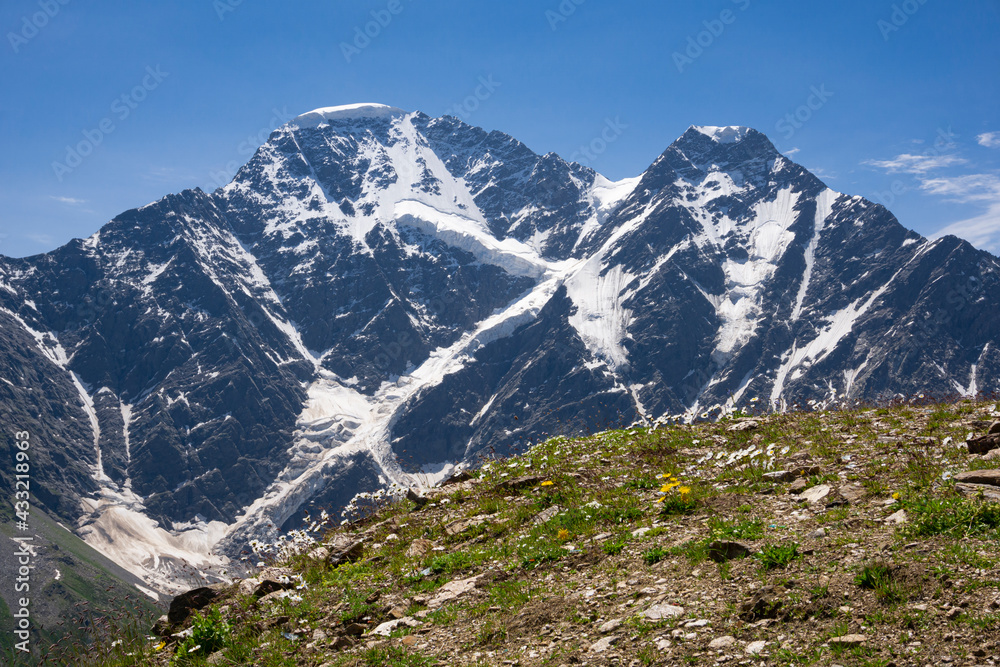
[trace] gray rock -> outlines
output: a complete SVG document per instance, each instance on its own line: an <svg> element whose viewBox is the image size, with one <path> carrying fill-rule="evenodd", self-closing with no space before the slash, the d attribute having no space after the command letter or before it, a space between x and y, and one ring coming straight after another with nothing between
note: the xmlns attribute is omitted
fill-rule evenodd
<svg viewBox="0 0 1000 667"><path fill-rule="evenodd" d="M984 469L964 472L956 474L954 477L955 482L986 485L1000 487L1000 469Z"/></svg>
<svg viewBox="0 0 1000 667"><path fill-rule="evenodd" d="M662 620L670 618L675 618L683 615L685 611L683 607L663 603L652 606L642 613L642 616L649 620Z"/></svg>
<svg viewBox="0 0 1000 667"><path fill-rule="evenodd" d="M737 643L735 637L726 635L716 638L709 643L709 649L718 650L722 650L731 647Z"/></svg>
<svg viewBox="0 0 1000 667"><path fill-rule="evenodd" d="M830 646L834 646L850 648L862 645L867 641L867 636L860 634L851 634L832 638L828 642Z"/></svg>
<svg viewBox="0 0 1000 667"><path fill-rule="evenodd" d="M814 486L801 493L800 498L809 504L814 504L819 502L826 498L830 493L832 489L830 485L826 484L819 484L821 485Z"/></svg>
<svg viewBox="0 0 1000 667"><path fill-rule="evenodd" d="M602 624L597 630L602 634L607 634L613 632L623 625L621 619L612 619Z"/></svg>

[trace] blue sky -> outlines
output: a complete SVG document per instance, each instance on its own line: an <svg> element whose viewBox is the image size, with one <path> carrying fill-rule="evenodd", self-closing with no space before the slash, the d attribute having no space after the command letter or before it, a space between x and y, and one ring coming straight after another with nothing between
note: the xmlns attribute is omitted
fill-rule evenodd
<svg viewBox="0 0 1000 667"><path fill-rule="evenodd" d="M316 107L376 101L437 116L452 112L473 124L510 133L539 153L551 151L583 161L614 180L639 174L690 125L747 125L765 132L780 149L844 193L859 194L888 205L904 225L928 236L947 228L998 254L1000 246L1000 0L843 0L834 4L751 0L675 0L659 3L618 0L508 0L492 3L417 0L330 1L182 0L170 3L64 0L6 0L0 11L0 254L21 256L48 251L75 237L89 236L118 213L188 187L212 189L224 183L277 124ZM610 142L596 141L611 123Z"/></svg>

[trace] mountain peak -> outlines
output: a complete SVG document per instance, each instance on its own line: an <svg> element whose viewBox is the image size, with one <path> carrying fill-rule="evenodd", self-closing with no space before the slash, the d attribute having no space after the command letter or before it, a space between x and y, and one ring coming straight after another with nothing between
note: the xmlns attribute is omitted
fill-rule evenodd
<svg viewBox="0 0 1000 667"><path fill-rule="evenodd" d="M690 130L694 130L708 137L717 143L724 144L730 144L739 142L747 136L752 130L752 128L741 126L691 126Z"/></svg>
<svg viewBox="0 0 1000 667"><path fill-rule="evenodd" d="M405 110L383 104L371 103L358 103L354 104L320 108L311 111L300 115L293 119L290 124L300 127L315 127L326 122L337 120L350 120L362 118L384 118L407 114Z"/></svg>

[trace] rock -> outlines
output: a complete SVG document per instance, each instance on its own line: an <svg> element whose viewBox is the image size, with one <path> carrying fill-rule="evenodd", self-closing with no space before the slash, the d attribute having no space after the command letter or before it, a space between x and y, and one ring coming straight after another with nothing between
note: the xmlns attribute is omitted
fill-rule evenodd
<svg viewBox="0 0 1000 667"><path fill-rule="evenodd" d="M863 499L866 495L865 489L859 485L851 484L847 484L838 488L838 493L849 503L856 503Z"/></svg>
<svg viewBox="0 0 1000 667"><path fill-rule="evenodd" d="M829 495L832 489L830 485L822 484L810 488L800 494L800 498L810 504L818 503Z"/></svg>
<svg viewBox="0 0 1000 667"><path fill-rule="evenodd" d="M763 474L763 478L774 481L783 482L790 482L802 477L816 475L820 473L820 468L817 466L798 466L786 470L776 471L771 471Z"/></svg>
<svg viewBox="0 0 1000 667"><path fill-rule="evenodd" d="M543 481L539 476L527 475L513 479L505 480L496 485L495 490L497 491L509 493L536 486Z"/></svg>
<svg viewBox="0 0 1000 667"><path fill-rule="evenodd" d="M171 626L167 615L162 615L154 624L151 630L154 635L161 637L168 637L171 633Z"/></svg>
<svg viewBox="0 0 1000 667"><path fill-rule="evenodd" d="M330 645L330 647L336 650L341 650L352 647L355 643L347 636L341 636L334 639Z"/></svg>
<svg viewBox="0 0 1000 667"><path fill-rule="evenodd" d="M448 536L456 535L470 528L481 525L487 521L487 517L473 517L464 519L457 520L450 523L445 526L445 531Z"/></svg>
<svg viewBox="0 0 1000 667"><path fill-rule="evenodd" d="M850 634L838 637L832 638L827 642L832 646L849 648L859 646L865 643L867 639L866 635L856 634Z"/></svg>
<svg viewBox="0 0 1000 667"><path fill-rule="evenodd" d="M588 652L595 653L601 653L606 651L621 638L613 635L601 639L591 645Z"/></svg>
<svg viewBox="0 0 1000 667"><path fill-rule="evenodd" d="M652 606L642 613L643 617L649 620L662 620L670 618L675 618L683 615L685 611L683 607L661 603Z"/></svg>
<svg viewBox="0 0 1000 667"><path fill-rule="evenodd" d="M798 494L806 490L808 486L808 480L804 478L800 478L793 481L788 490L791 494Z"/></svg>
<svg viewBox="0 0 1000 667"><path fill-rule="evenodd" d="M826 532L824 528L820 528L807 535L811 539L821 539L826 537Z"/></svg>
<svg viewBox="0 0 1000 667"><path fill-rule="evenodd" d="M1000 434L994 434L970 439L966 442L969 454L985 454L993 450L1000 448Z"/></svg>
<svg viewBox="0 0 1000 667"><path fill-rule="evenodd" d="M425 556L433 550L433 544L431 541L424 539L415 539L410 545L407 550L406 555L411 558Z"/></svg>
<svg viewBox="0 0 1000 667"><path fill-rule="evenodd" d="M349 562L354 562L362 557L365 538L358 539L352 541L351 536L341 536L347 539L329 545L332 554L329 559L330 566L334 566Z"/></svg>
<svg viewBox="0 0 1000 667"><path fill-rule="evenodd" d="M402 644L408 647L412 647L416 644L418 640L416 636L412 635L407 635L400 640Z"/></svg>
<svg viewBox="0 0 1000 667"><path fill-rule="evenodd" d="M408 489L405 498L415 503L418 509L422 508L425 505L430 501L418 493L413 489Z"/></svg>
<svg viewBox="0 0 1000 667"><path fill-rule="evenodd" d="M422 624L418 621L409 617L387 621L379 625L370 632L370 635L387 637L396 629L400 627L416 627Z"/></svg>
<svg viewBox="0 0 1000 667"><path fill-rule="evenodd" d="M395 607L389 610L388 615L393 619L401 619L406 617L406 610L402 607Z"/></svg>
<svg viewBox="0 0 1000 667"><path fill-rule="evenodd" d="M1000 460L1000 448L994 449L981 456L981 459L987 461Z"/></svg>
<svg viewBox="0 0 1000 667"><path fill-rule="evenodd" d="M735 559L744 558L752 553L750 548L737 542L725 541L717 541L708 545L708 557L712 560L719 563Z"/></svg>
<svg viewBox="0 0 1000 667"><path fill-rule="evenodd" d="M885 523L893 525L897 525L905 523L907 519L906 511L901 509L885 519Z"/></svg>
<svg viewBox="0 0 1000 667"><path fill-rule="evenodd" d="M722 650L732 646L737 642L734 636L722 636L712 640L709 644L709 649L718 650Z"/></svg>
<svg viewBox="0 0 1000 667"><path fill-rule="evenodd" d="M976 470L959 473L954 476L955 482L986 485L1000 487L1000 469L987 469L983 470Z"/></svg>
<svg viewBox="0 0 1000 667"><path fill-rule="evenodd" d="M1000 420L998 420L993 422L988 431L987 435L1000 435Z"/></svg>
<svg viewBox="0 0 1000 667"><path fill-rule="evenodd" d="M436 608L469 592L475 589L478 580L483 575L478 575L467 579L459 580L454 580L441 587L432 598L427 601L428 608Z"/></svg>
<svg viewBox="0 0 1000 667"><path fill-rule="evenodd" d="M540 512L534 517L533 522L536 525L544 524L556 516L561 510L560 506L554 505Z"/></svg>
<svg viewBox="0 0 1000 667"><path fill-rule="evenodd" d="M468 481L472 479L472 476L470 472L465 469L450 476L448 479L441 483L441 486L444 487Z"/></svg>
<svg viewBox="0 0 1000 667"><path fill-rule="evenodd" d="M324 562L328 560L331 554L330 549L324 546L321 546L309 552L308 557L315 561Z"/></svg>
<svg viewBox="0 0 1000 667"><path fill-rule="evenodd" d="M351 636L360 636L367 630L367 626L363 624L357 623L352 623L347 625L344 631L346 635Z"/></svg>
<svg viewBox="0 0 1000 667"><path fill-rule="evenodd" d="M1000 488L990 485L986 485L962 483L957 483L955 486L956 491L964 496L971 497L977 497L981 494L984 499L995 502L1000 502Z"/></svg>
<svg viewBox="0 0 1000 667"><path fill-rule="evenodd" d="M208 587L200 587L188 591L177 596L171 601L167 615L168 621L173 627L180 625L194 612L207 606L220 595L218 590Z"/></svg>
<svg viewBox="0 0 1000 667"><path fill-rule="evenodd" d="M755 641L748 644L745 649L745 653L749 655L758 655L763 652L766 647L766 641L762 640L758 640L760 641Z"/></svg>
<svg viewBox="0 0 1000 667"><path fill-rule="evenodd" d="M602 634L608 634L615 631L622 625L622 621L619 619L612 619L602 624L597 630Z"/></svg>
<svg viewBox="0 0 1000 667"><path fill-rule="evenodd" d="M946 614L946 618L949 620L954 620L958 618L963 612L962 608L957 606L950 608Z"/></svg>
<svg viewBox="0 0 1000 667"><path fill-rule="evenodd" d="M760 423L756 420L751 420L742 421L731 425L725 430L732 433L752 431L760 427Z"/></svg>

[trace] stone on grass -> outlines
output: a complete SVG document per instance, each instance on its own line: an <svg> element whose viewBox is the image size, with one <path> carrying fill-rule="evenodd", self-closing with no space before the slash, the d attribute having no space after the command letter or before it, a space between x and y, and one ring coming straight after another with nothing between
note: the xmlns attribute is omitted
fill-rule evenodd
<svg viewBox="0 0 1000 667"><path fill-rule="evenodd" d="M475 589L478 579L483 575L478 575L473 577L461 580L454 580L441 587L431 599L427 601L427 606L431 608L436 608L461 596Z"/></svg>
<svg viewBox="0 0 1000 667"><path fill-rule="evenodd" d="M959 473L954 476L955 482L960 483L979 484L1000 487L1000 469L985 469L983 470L976 470Z"/></svg>
<svg viewBox="0 0 1000 667"><path fill-rule="evenodd" d="M410 617L403 617L405 618L387 621L379 625L370 632L371 635L388 637L393 631L400 627L417 627L421 623Z"/></svg>
<svg viewBox="0 0 1000 667"><path fill-rule="evenodd" d="M709 644L709 649L720 650L728 648L732 646L737 642L734 636L722 636L712 640Z"/></svg>
<svg viewBox="0 0 1000 667"><path fill-rule="evenodd" d="M717 541L708 545L708 557L715 562L720 563L735 559L744 558L752 553L749 547L737 542L727 541Z"/></svg>
<svg viewBox="0 0 1000 667"><path fill-rule="evenodd" d="M901 509L891 515L885 519L885 524L896 525L906 523L907 517L905 510Z"/></svg>
<svg viewBox="0 0 1000 667"><path fill-rule="evenodd" d="M818 503L829 495L832 489L828 484L821 484L810 488L801 493L800 498L811 504Z"/></svg>
<svg viewBox="0 0 1000 667"><path fill-rule="evenodd" d="M622 625L622 621L619 619L612 619L602 624L597 630L602 634L608 634L615 631Z"/></svg>
<svg viewBox="0 0 1000 667"><path fill-rule="evenodd" d="M588 652L595 653L601 653L607 651L615 643L619 641L620 637L613 635L601 639L591 645Z"/></svg>
<svg viewBox="0 0 1000 667"><path fill-rule="evenodd" d="M763 652L766 646L766 641L762 640L758 640L760 641L755 641L748 644L745 649L746 654L751 655L758 655Z"/></svg>
<svg viewBox="0 0 1000 667"><path fill-rule="evenodd" d="M654 605L641 614L648 620L662 620L670 618L675 618L683 615L685 611L683 607L663 603Z"/></svg>
<svg viewBox="0 0 1000 667"><path fill-rule="evenodd" d="M842 636L831 638L828 642L830 646L843 647L848 648L860 646L866 642L867 638L865 635L857 634L850 634Z"/></svg>

